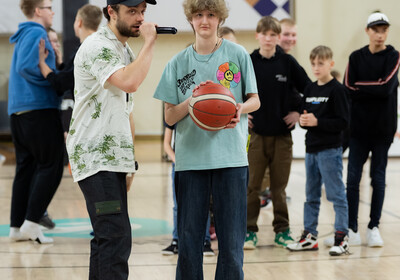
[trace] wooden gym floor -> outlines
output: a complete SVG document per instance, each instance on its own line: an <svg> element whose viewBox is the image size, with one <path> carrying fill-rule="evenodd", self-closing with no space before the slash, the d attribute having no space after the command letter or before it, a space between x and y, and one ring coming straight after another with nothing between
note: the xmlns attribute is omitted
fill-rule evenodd
<svg viewBox="0 0 400 280"><path fill-rule="evenodd" d="M331 205L323 195L319 220L319 251L293 253L273 246L272 217L271 207L262 208L260 218L259 246L254 251L244 251L244 265L245 279L251 280L266 279L355 279L399 279L400 271L400 223L400 158L390 158L387 170L387 189L380 229L386 245L382 248L369 248L364 245L350 248L351 255L330 258L328 251L323 245L323 239L333 234L334 213ZM54 245L42 245L32 242L11 242L8 238L11 188L16 166L12 162L12 153L8 153L8 161L0 169L0 279L47 279L67 280L74 279L87 279L88 275L90 228L83 196L66 169L59 188L48 210L57 225L56 229L44 231L47 235L55 237ZM161 256L161 250L171 242L172 216L172 198L170 176L170 163L161 162L161 141L138 141L136 148L137 158L140 163L140 170L135 178L133 187L129 193L129 209L133 225L133 246L130 261L130 279L147 280L157 279L164 280L175 279L175 272L177 256ZM292 170L287 192L291 199L288 203L293 236L297 239L302 229L305 176L304 160L293 160ZM364 242L370 207L369 165L366 163L361 186L359 220L361 233ZM204 257L204 271L205 279L214 279L217 257L214 257ZM212 246L218 254L217 241L212 241ZM348 162L344 161L344 179ZM0 154L11 150L8 146Z"/></svg>

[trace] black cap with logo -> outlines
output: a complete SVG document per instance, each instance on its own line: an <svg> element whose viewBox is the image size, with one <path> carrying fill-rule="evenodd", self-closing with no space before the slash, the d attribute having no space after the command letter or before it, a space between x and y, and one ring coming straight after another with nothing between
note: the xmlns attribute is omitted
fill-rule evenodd
<svg viewBox="0 0 400 280"><path fill-rule="evenodd" d="M143 2L145 2L149 4L155 5L156 4L156 0L107 0L107 5L111 5L120 4L130 7L133 7L138 5Z"/></svg>

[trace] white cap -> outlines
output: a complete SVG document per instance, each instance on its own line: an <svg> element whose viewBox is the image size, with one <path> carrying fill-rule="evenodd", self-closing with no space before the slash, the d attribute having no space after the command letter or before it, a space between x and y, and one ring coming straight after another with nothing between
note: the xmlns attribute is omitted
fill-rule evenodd
<svg viewBox="0 0 400 280"><path fill-rule="evenodd" d="M368 17L367 24L367 28L377 25L390 25L388 17L384 14L379 12L376 12L372 14Z"/></svg>

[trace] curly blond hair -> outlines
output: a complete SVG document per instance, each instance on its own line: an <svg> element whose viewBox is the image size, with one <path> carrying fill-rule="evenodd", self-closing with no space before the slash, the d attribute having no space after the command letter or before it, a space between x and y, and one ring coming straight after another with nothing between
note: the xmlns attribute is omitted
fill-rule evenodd
<svg viewBox="0 0 400 280"><path fill-rule="evenodd" d="M229 13L225 0L185 0L183 4L185 16L189 22L192 20L192 16L197 12L208 10L216 14L217 16L220 20L220 24L224 23L229 14Z"/></svg>

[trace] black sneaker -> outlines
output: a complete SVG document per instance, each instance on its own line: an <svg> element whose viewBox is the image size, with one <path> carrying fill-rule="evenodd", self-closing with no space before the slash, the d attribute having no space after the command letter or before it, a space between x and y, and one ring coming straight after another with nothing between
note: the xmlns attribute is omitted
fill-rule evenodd
<svg viewBox="0 0 400 280"><path fill-rule="evenodd" d="M48 214L46 214L39 220L39 224L51 230L52 229L55 227L55 223L53 222Z"/></svg>
<svg viewBox="0 0 400 280"><path fill-rule="evenodd" d="M215 252L212 250L210 241L205 241L204 244L203 255L206 256L215 256Z"/></svg>
<svg viewBox="0 0 400 280"><path fill-rule="evenodd" d="M166 248L162 250L162 254L165 255L171 255L178 254L178 240L174 239L173 239L170 245Z"/></svg>

